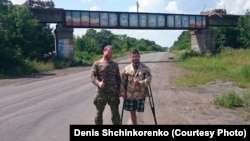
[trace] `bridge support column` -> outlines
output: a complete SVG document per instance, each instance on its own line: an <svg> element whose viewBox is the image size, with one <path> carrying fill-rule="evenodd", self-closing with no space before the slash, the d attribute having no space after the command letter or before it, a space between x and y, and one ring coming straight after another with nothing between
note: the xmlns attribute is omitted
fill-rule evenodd
<svg viewBox="0 0 250 141"><path fill-rule="evenodd" d="M207 28L209 29L202 30L192 31L191 34L191 50L192 50L203 53L209 53L207 52L213 53L216 49L216 35L215 31L211 28Z"/></svg>
<svg viewBox="0 0 250 141"><path fill-rule="evenodd" d="M57 23L55 32L56 40L56 55L60 58L65 58L71 60L73 60L74 56L73 39L73 28L64 28L62 24L58 24Z"/></svg>

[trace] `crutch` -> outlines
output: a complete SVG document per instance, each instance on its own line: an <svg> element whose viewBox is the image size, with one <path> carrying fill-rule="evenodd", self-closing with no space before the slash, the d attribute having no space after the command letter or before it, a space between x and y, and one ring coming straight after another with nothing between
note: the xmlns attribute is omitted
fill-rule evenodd
<svg viewBox="0 0 250 141"><path fill-rule="evenodd" d="M149 83L148 86L148 92L149 100L151 108L152 113L154 118L155 124L156 126L157 124L155 112L155 109L153 97L151 87Z"/></svg>
<svg viewBox="0 0 250 141"><path fill-rule="evenodd" d="M122 125L123 115L124 111L125 101L127 99L124 99L123 102L122 110L120 120L120 125Z"/></svg>

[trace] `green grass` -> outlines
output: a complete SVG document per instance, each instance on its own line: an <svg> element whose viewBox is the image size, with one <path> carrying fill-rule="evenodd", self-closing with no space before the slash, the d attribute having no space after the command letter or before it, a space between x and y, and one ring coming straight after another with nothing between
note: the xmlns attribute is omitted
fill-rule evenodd
<svg viewBox="0 0 250 141"><path fill-rule="evenodd" d="M220 96L216 96L215 101L214 99L214 104L225 107L230 108L239 107L243 106L243 101L241 97L233 90L230 90L230 91Z"/></svg>
<svg viewBox="0 0 250 141"><path fill-rule="evenodd" d="M25 75L43 72L49 71L57 69L61 69L70 67L81 66L87 66L92 65L93 62L102 58L102 54L99 54L99 55L83 52L80 54L76 54L77 57L74 58L74 60L70 60L66 59L53 57L48 59L43 60L45 61L27 60L21 61L14 66L10 68L0 68L0 79L5 78L19 77ZM128 56L129 54L129 52L125 52L127 53L114 53L112 59L114 59L114 60L121 57Z"/></svg>
<svg viewBox="0 0 250 141"><path fill-rule="evenodd" d="M232 81L234 85L238 86L242 88L250 88L250 50L227 50L216 56L201 56L191 57L183 61L178 62L173 65L175 65L179 67L184 68L188 71L187 72L184 76L179 78L180 79L176 79L175 83L178 85L183 85L194 86L201 85L205 84L209 82L213 82L217 80L228 81Z"/></svg>
<svg viewBox="0 0 250 141"><path fill-rule="evenodd" d="M75 66L74 62L64 59L52 59L44 61L40 61L32 60L34 61L28 60L24 60L23 62L19 63L11 68L4 69L0 69L0 79L3 78L21 77L22 76L32 74L49 71L57 69L61 69L73 66Z"/></svg>
<svg viewBox="0 0 250 141"><path fill-rule="evenodd" d="M243 106L248 107L250 107L250 92L248 91L244 91L246 92L243 92L242 96Z"/></svg>
<svg viewBox="0 0 250 141"><path fill-rule="evenodd" d="M220 96L216 96L214 100L214 104L229 108L237 107L241 106L249 109L250 101L250 59L250 49L237 49L239 50L232 49L228 49L221 52L221 53L213 56L199 55L191 53L184 53L184 55L178 55L183 57L179 62L175 62L174 65L178 67L183 68L186 70L184 75L178 78L174 81L176 85L183 86L187 86L198 87L205 84L209 82L215 82L219 80L222 81L229 81L233 83L233 85L237 86L241 88L245 88L246 90L243 94L238 94L233 90L232 90Z"/></svg>
<svg viewBox="0 0 250 141"><path fill-rule="evenodd" d="M241 107L245 107L249 109L250 103L250 92L248 91L246 91L241 94L236 93L234 90L231 90L219 96L217 95L214 100L214 104L217 105L224 107L230 108L233 109L231 108Z"/></svg>

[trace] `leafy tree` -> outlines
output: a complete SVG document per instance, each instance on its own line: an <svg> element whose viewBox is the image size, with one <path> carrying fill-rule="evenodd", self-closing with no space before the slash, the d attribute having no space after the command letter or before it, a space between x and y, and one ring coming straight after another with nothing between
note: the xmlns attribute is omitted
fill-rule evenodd
<svg viewBox="0 0 250 141"><path fill-rule="evenodd" d="M242 45L239 44L241 43L237 41L237 37L239 36L239 32L233 27L215 27L214 30L215 30L217 34L216 41L216 46L217 48L222 47L229 47L238 48Z"/></svg>
<svg viewBox="0 0 250 141"><path fill-rule="evenodd" d="M98 39L97 32L97 31L93 29L88 29L85 35L84 37L83 35L83 40L84 40L86 44L85 51L90 52L96 53L97 54L101 54L102 52L102 50L99 44L98 45L97 37Z"/></svg>
<svg viewBox="0 0 250 141"><path fill-rule="evenodd" d="M240 33L238 34L240 34L238 40L239 41L242 43L243 48L250 48L250 14L249 10L247 10L245 15L240 17L237 27L237 29Z"/></svg>
<svg viewBox="0 0 250 141"><path fill-rule="evenodd" d="M46 53L54 51L54 38L50 28L46 25L40 24L34 17L27 7L20 5L16 5L7 7L7 11L1 12L1 21L2 27L0 31L1 32L0 37L0 51L1 49L0 58L0 72L11 70L13 71L19 69L21 72L24 68L27 60L45 60L44 56Z"/></svg>
<svg viewBox="0 0 250 141"><path fill-rule="evenodd" d="M140 39L136 45L136 48L138 48L138 50L143 51L147 51L147 45L144 39Z"/></svg>
<svg viewBox="0 0 250 141"><path fill-rule="evenodd" d="M102 54L102 51L105 45L109 44L113 45L117 54L122 54L127 52L133 48L140 49L138 50L145 51L161 51L164 49L160 46L155 44L155 43L156 42L143 39L138 40L135 38L129 37L126 35L116 35L107 30L104 30L104 29L99 32L93 29L88 29L84 36L80 36L82 37L76 36L78 37L74 36L74 57L75 61L79 62L79 61L83 62L84 61L91 61L91 59L94 59L93 56Z"/></svg>
<svg viewBox="0 0 250 141"><path fill-rule="evenodd" d="M127 51L127 46L128 48L127 41L127 36L125 35L114 35L114 38L111 44L114 45L116 51L117 53L117 50L122 53L128 52Z"/></svg>
<svg viewBox="0 0 250 141"><path fill-rule="evenodd" d="M0 0L0 15L2 15L6 13L7 13L8 7L7 2L9 1L7 0Z"/></svg>
<svg viewBox="0 0 250 141"><path fill-rule="evenodd" d="M48 28L48 26L42 25L37 21L27 7L23 6L14 6L11 11L10 10L8 14L4 25L7 30L6 31L5 35L8 40L8 44L7 47L11 47L14 51L16 56L18 56L24 59L30 59L32 60L37 59L42 60L44 56L46 53L54 51L54 45L53 47L54 39L54 38L52 34L51 29Z"/></svg>
<svg viewBox="0 0 250 141"><path fill-rule="evenodd" d="M99 44L101 48L101 52L105 46L112 43L112 41L114 38L114 36L110 31L102 29L101 31L97 33L97 38L96 39Z"/></svg>
<svg viewBox="0 0 250 141"><path fill-rule="evenodd" d="M180 36L179 36L177 41L175 41L173 45L170 49L173 50L185 50L190 49L191 43L191 38L190 31L183 31Z"/></svg>

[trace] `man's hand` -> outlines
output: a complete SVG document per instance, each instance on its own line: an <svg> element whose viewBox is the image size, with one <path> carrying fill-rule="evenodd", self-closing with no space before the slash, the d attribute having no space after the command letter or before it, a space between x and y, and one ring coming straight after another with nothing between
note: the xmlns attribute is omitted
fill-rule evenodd
<svg viewBox="0 0 250 141"><path fill-rule="evenodd" d="M135 78L133 79L134 85L135 86L139 85L139 80Z"/></svg>
<svg viewBox="0 0 250 141"><path fill-rule="evenodd" d="M123 92L121 92L120 95L123 99L126 99L127 98L127 94Z"/></svg>
<svg viewBox="0 0 250 141"><path fill-rule="evenodd" d="M104 79L101 79L103 80L98 83L98 87L101 89L105 86Z"/></svg>

